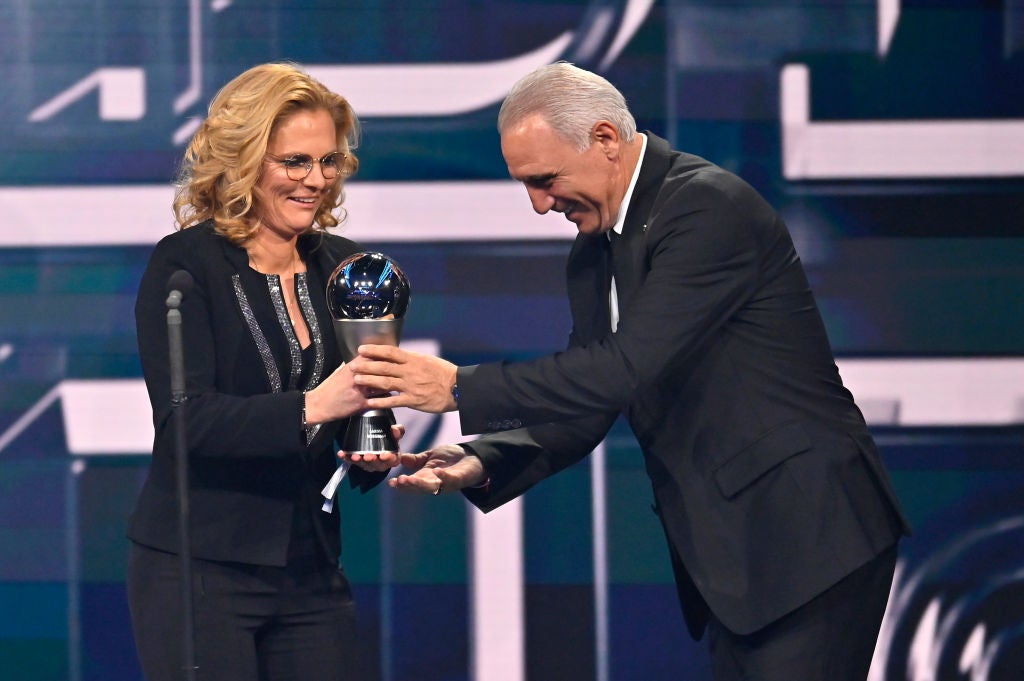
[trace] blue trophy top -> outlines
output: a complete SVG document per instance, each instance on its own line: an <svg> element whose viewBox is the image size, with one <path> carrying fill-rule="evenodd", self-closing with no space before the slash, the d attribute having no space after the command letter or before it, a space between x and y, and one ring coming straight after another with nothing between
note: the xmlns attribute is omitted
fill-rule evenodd
<svg viewBox="0 0 1024 681"><path fill-rule="evenodd" d="M341 262L330 276L327 287L327 300L330 311L334 319L377 319L391 315L398 319L404 316L408 308L411 292L408 280L402 269L394 260L379 252L361 252L348 257Z"/></svg>

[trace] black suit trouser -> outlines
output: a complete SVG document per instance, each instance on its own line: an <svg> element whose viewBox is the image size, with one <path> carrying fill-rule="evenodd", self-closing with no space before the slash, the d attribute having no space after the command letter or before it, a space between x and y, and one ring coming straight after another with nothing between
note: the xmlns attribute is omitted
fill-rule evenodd
<svg viewBox="0 0 1024 681"><path fill-rule="evenodd" d="M304 570L193 560L194 643L197 681L352 681L365 678L359 664L354 608L347 579L337 567L328 565ZM137 651L147 681L179 681L184 678L182 646L183 638L179 556L132 543L129 555L127 590Z"/></svg>
<svg viewBox="0 0 1024 681"><path fill-rule="evenodd" d="M709 629L713 681L864 681L868 675L879 630L889 597L897 556L895 544L806 604L753 634L739 635L730 632L712 614Z"/></svg>

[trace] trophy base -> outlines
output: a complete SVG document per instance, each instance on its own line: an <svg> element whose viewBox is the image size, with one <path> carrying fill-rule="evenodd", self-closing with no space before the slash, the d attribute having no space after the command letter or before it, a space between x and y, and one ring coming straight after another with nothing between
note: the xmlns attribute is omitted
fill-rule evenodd
<svg viewBox="0 0 1024 681"><path fill-rule="evenodd" d="M395 418L390 409L377 409L367 411L350 419L349 424L343 439L341 449L347 453L363 455L372 454L397 453L399 449L397 441L393 435L391 426L395 424Z"/></svg>

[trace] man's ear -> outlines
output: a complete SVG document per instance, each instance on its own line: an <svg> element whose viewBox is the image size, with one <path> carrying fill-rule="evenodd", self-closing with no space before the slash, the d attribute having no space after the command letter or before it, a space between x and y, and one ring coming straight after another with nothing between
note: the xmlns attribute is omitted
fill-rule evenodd
<svg viewBox="0 0 1024 681"><path fill-rule="evenodd" d="M600 120L593 125L591 132L591 138L593 143L600 145L605 155L611 158L615 157L618 153L621 139L617 128L610 122L606 120Z"/></svg>

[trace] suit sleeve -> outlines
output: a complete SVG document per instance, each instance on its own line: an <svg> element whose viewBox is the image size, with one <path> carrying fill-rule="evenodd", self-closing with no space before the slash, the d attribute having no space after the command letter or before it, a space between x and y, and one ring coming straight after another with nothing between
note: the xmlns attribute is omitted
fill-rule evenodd
<svg viewBox="0 0 1024 681"><path fill-rule="evenodd" d="M645 281L621 314L618 331L595 343L526 362L485 364L459 370L460 414L463 433L493 432L508 428L508 424L530 425L585 417L590 414L622 411L643 387L652 383L669 367L680 367L707 343L757 288L760 265L756 228L778 218L753 190L733 176L724 175L706 180L693 180L660 198L650 217L647 239L648 271Z"/></svg>
<svg viewBox="0 0 1024 681"><path fill-rule="evenodd" d="M466 498L486 513L523 494L540 481L574 464L588 456L606 435L617 415L610 413L557 424L547 424L488 435L462 445L472 454L480 458L490 478L487 488L463 490Z"/></svg>
<svg viewBox="0 0 1024 681"><path fill-rule="evenodd" d="M189 455L221 457L276 457L297 455L307 449L301 425L300 391L242 396L217 392L216 380L218 350L211 320L215 317L212 304L210 273L214 268L207 266L195 243L184 244L183 240L167 237L158 244L143 275L136 303L136 317L139 352L143 373L152 404L157 450L169 448L172 436L171 419L172 415L166 301L166 284L171 274L180 269L188 271L194 279L194 287L184 298L180 307L185 358L187 399L183 407L188 431Z"/></svg>

